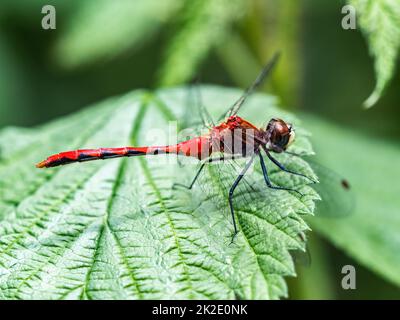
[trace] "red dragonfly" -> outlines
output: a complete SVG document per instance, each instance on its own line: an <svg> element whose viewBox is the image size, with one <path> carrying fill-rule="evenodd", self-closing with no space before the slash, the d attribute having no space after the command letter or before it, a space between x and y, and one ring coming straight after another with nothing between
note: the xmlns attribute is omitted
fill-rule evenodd
<svg viewBox="0 0 400 320"><path fill-rule="evenodd" d="M262 70L254 82L230 108L223 116L226 120L217 125L213 125L207 134L184 141L174 145L160 146L132 147L88 149L69 151L53 155L35 166L39 168L48 168L73 163L93 160L146 155L173 154L196 158L200 160L204 160L191 183L187 188L192 188L204 167L208 163L218 162L238 158L250 158L247 162L229 189L228 201L234 228L234 236L238 233L233 204L233 196L235 190L252 164L255 158L259 158L260 163L265 183L270 189L293 191L303 196L300 192L294 189L272 185L264 160L263 153L280 169L288 173L304 177L315 183L312 179L302 174L288 169L273 157L272 153L283 153L295 139L295 132L292 125L281 119L271 119L265 128L259 128L237 115L238 112L246 100L265 79L271 71L278 60L278 52ZM216 152L224 154L222 156L212 157Z"/></svg>

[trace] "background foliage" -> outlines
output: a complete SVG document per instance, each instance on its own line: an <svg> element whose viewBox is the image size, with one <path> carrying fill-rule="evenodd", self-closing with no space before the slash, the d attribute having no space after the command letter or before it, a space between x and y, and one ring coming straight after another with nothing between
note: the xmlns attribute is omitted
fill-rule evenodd
<svg viewBox="0 0 400 320"><path fill-rule="evenodd" d="M298 269L299 277L289 280L289 294L293 298L399 298L400 271L399 207L399 172L395 162L399 157L398 140L400 136L398 105L399 94L396 67L399 42L399 5L397 0L374 1L370 0L348 1L359 10L359 30L342 30L341 25L343 1L299 1L245 0L225 1L188 1L178 0L158 1L17 1L5 0L0 5L0 126L33 126L70 113L94 102L138 88L149 88L181 84L200 74L201 82L243 87L249 84L261 66L276 49L281 49L284 55L267 89L281 98L283 107L297 114L303 121L303 126L313 133L313 141L320 162L344 174L354 185L357 203L356 213L346 220L309 220L313 228L310 243L312 260L311 267ZM357 269L357 291L345 291L340 288L341 266L352 263ZM41 6L54 3L57 9L57 29L52 31L41 30ZM369 95L368 106L375 102L375 107L365 112L360 106ZM22 136L28 143L31 135L27 133Z"/></svg>

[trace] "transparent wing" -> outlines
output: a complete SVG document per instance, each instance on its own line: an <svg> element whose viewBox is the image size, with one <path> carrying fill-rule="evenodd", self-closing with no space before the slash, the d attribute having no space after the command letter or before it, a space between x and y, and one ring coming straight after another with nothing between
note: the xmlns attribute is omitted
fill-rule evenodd
<svg viewBox="0 0 400 320"><path fill-rule="evenodd" d="M328 218L345 218L353 212L355 207L355 196L349 181L334 171L308 158L310 157L303 157L310 165L319 178L320 183L311 186L321 195L321 201L317 201L315 215L319 217ZM306 250L305 252L298 250L290 252L295 263L306 267L310 267L312 262L312 258L306 244ZM298 234L302 241L306 242L305 234Z"/></svg>
<svg viewBox="0 0 400 320"><path fill-rule="evenodd" d="M208 111L204 106L202 102L201 95L200 87L198 81L194 82L196 83L191 83L187 91L186 100L187 109L186 107L185 110L183 122L183 126L186 128L197 128L199 132L201 130L199 129L210 128L216 125Z"/></svg>
<svg viewBox="0 0 400 320"><path fill-rule="evenodd" d="M320 216L333 218L346 217L354 211L355 205L355 196L349 181L334 171L316 162L305 157L308 162L318 177L321 182L312 186L319 194L322 200L317 202L317 206L316 215Z"/></svg>
<svg viewBox="0 0 400 320"><path fill-rule="evenodd" d="M312 262L312 258L307 244L305 244L305 251L298 250L294 250L290 251L290 253L294 262L296 265L300 265L304 267L310 267Z"/></svg>
<svg viewBox="0 0 400 320"><path fill-rule="evenodd" d="M280 57L280 52L276 52L272 58L264 67L259 74L256 79L251 86L247 88L241 97L223 114L217 120L221 120L224 118L234 115L236 115L246 100L264 81L273 69Z"/></svg>
<svg viewBox="0 0 400 320"><path fill-rule="evenodd" d="M196 105L199 105L198 109L200 114L200 117L204 125L209 128L215 126L215 124L210 114L203 104L201 96L200 86L199 86L197 82L194 88L193 88L196 100Z"/></svg>

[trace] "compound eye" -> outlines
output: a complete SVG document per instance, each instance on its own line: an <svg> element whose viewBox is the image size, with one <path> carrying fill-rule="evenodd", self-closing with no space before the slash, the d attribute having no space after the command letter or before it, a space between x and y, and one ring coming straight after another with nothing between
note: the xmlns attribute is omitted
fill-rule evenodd
<svg viewBox="0 0 400 320"><path fill-rule="evenodd" d="M284 134L283 136L282 134L279 140L279 143L278 143L282 148L286 148L289 143L290 138L290 134Z"/></svg>

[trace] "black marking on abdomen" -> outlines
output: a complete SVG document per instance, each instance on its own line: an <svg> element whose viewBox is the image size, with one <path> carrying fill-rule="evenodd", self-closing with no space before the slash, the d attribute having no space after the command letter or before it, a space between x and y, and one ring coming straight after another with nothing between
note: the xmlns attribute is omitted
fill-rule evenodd
<svg viewBox="0 0 400 320"><path fill-rule="evenodd" d="M93 160L98 159L98 157L94 157L93 155L82 153L80 153L78 157L77 161L81 162Z"/></svg>
<svg viewBox="0 0 400 320"><path fill-rule="evenodd" d="M128 156L132 156L143 155L147 154L145 152L136 150L128 150L127 154L125 155Z"/></svg>
<svg viewBox="0 0 400 320"><path fill-rule="evenodd" d="M102 151L100 155L100 159L108 159L120 157L125 156L120 154L119 154L109 151Z"/></svg>
<svg viewBox="0 0 400 320"><path fill-rule="evenodd" d="M57 160L53 161L46 166L47 167L54 167L62 165L70 164L71 163L76 162L76 160L73 160L69 158L64 157Z"/></svg>

